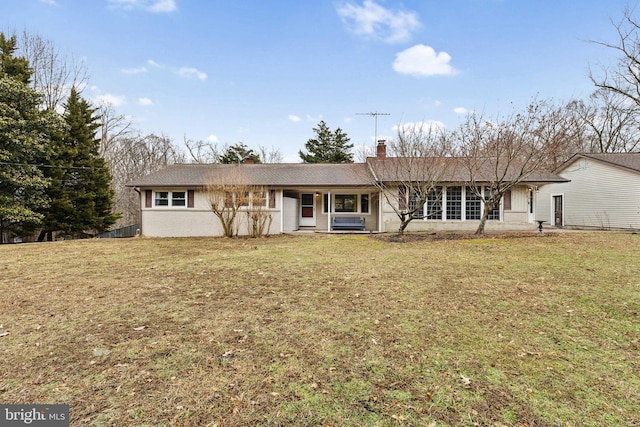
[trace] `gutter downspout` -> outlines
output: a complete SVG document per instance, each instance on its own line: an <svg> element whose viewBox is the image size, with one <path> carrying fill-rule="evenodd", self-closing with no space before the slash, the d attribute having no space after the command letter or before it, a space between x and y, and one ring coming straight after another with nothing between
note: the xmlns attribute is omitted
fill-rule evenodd
<svg viewBox="0 0 640 427"><path fill-rule="evenodd" d="M283 234L284 232L284 191L280 190L279 204L280 208L280 234Z"/></svg>
<svg viewBox="0 0 640 427"><path fill-rule="evenodd" d="M139 188L140 187L134 187L134 189L138 194L139 207L138 214L138 222L139 226L138 235L142 235L142 207L141 192Z"/></svg>
<svg viewBox="0 0 640 427"><path fill-rule="evenodd" d="M332 217L331 212L331 191L327 189L327 208L328 226L327 230L330 234L332 232L331 227L331 221Z"/></svg>

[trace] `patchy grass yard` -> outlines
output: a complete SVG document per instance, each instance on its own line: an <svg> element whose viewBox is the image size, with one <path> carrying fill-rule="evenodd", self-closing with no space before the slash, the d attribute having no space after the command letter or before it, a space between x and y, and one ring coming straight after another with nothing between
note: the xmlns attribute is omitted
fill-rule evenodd
<svg viewBox="0 0 640 427"><path fill-rule="evenodd" d="M640 425L640 235L606 233L573 233L459 240L420 240L396 242L365 236L278 237L254 240L204 239L145 239L77 241L0 246L0 403L69 403L72 425L113 426L283 426L448 426L571 426Z"/></svg>

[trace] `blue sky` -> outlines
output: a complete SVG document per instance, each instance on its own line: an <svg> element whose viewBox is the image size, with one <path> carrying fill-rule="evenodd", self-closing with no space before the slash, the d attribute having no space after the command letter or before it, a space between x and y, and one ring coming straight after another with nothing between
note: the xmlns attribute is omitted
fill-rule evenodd
<svg viewBox="0 0 640 427"><path fill-rule="evenodd" d="M279 149L287 162L299 162L298 154L321 119L332 129L340 127L356 146L374 145L375 118L358 113L380 112L377 123L377 138L391 138L396 124L433 121L454 129L467 111L478 111L490 117L520 109L535 97L559 101L587 97L593 90L587 68L615 64L614 53L588 40L616 41L616 32L610 20L619 21L628 2L620 0L403 0L49 0L1 0L0 5L0 31L9 32L26 30L53 42L58 49L85 61L91 78L82 95L91 101L110 101L118 113L128 115L140 132L164 134L180 144L184 138Z"/></svg>

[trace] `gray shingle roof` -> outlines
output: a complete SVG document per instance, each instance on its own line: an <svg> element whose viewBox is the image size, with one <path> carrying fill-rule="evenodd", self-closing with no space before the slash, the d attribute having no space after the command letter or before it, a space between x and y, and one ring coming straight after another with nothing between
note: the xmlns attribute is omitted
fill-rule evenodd
<svg viewBox="0 0 640 427"><path fill-rule="evenodd" d="M372 185L368 165L364 163L342 164L316 164L292 163L290 164L244 164L240 165L214 164L176 164L128 183L129 187L200 187L212 182L231 180L236 184L258 185L278 187L313 187L334 186L347 187ZM404 160L396 158L388 158L384 160L369 159L379 180L386 181L399 181L397 163ZM439 181L461 183L469 180L469 175L461 165L461 159L453 158L444 158L450 165ZM565 182L566 180L553 173L538 170L523 182ZM492 181L489 167L486 176L475 177L477 182ZM419 161L428 162L435 159L418 159Z"/></svg>
<svg viewBox="0 0 640 427"><path fill-rule="evenodd" d="M136 180L126 185L138 187L176 187L203 186L210 182L226 179L231 179L235 182L245 184L284 187L327 186L361 186L370 184L366 171L365 165L361 163L353 164L292 164L246 164L238 165L216 164L176 164Z"/></svg>
<svg viewBox="0 0 640 427"><path fill-rule="evenodd" d="M410 181L425 179L422 177L432 177L441 182L462 183L471 181L472 176L469 171L469 166L466 158L456 157L426 158L400 158L392 157L381 160L373 158L368 159L378 179L382 181ZM473 178L475 182L494 182L496 178L496 160L491 158L481 158L475 160ZM530 174L522 182L528 183L567 182L567 180L550 171L538 170ZM506 180L513 180L519 177L520 172L515 161L511 161L507 169ZM412 163L409 167L408 162Z"/></svg>

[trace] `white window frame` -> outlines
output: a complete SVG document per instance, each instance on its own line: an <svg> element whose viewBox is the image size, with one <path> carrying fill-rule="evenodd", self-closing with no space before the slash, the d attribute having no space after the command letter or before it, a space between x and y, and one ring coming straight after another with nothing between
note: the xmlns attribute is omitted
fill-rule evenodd
<svg viewBox="0 0 640 427"><path fill-rule="evenodd" d="M346 192L342 191L337 193L329 192L323 193L322 202L322 214L341 215L371 215L372 205L371 207L372 194L368 192ZM336 211L336 196L354 196L357 209L354 211ZM367 212L363 212L362 207L362 196L367 195ZM329 201L330 213L327 205L327 199L330 194L331 200Z"/></svg>
<svg viewBox="0 0 640 427"><path fill-rule="evenodd" d="M153 208L187 208L188 190L173 191L165 190L160 191L154 191L153 198ZM178 198L174 197L174 193L183 193L183 198ZM184 202L181 204L174 204L175 201L179 201L181 200ZM166 204L159 204L160 201L166 201ZM161 197L159 196L166 193L166 197Z"/></svg>
<svg viewBox="0 0 640 427"><path fill-rule="evenodd" d="M171 206L180 207L186 207L187 205L187 191L172 191L171 194ZM180 194L178 193L182 193L182 197L176 197L176 194Z"/></svg>
<svg viewBox="0 0 640 427"><path fill-rule="evenodd" d="M442 186L440 201L442 210L441 214L441 218L437 219L424 218L423 220L432 222L439 221L480 221L476 219L471 220L467 219L467 193L468 186L462 185L451 185L447 186ZM461 187L461 199L455 201L460 203L460 219L449 219L447 216L447 196L449 189L455 187ZM487 219L490 221L496 221L501 222L504 220L503 201L501 198L499 206L495 209L498 213L499 217L498 219ZM480 198L480 217L482 217L485 208L484 201ZM485 186L483 189L483 196L486 196L486 191L488 191ZM425 203L425 210L427 206L427 203Z"/></svg>
<svg viewBox="0 0 640 427"><path fill-rule="evenodd" d="M270 189L267 189L259 191L249 191L242 196L248 200L248 202L238 206L238 210L250 210L254 209L254 199L255 195L259 195L263 202L255 207L265 210L273 210L277 209L277 194L273 195L275 202L276 200L275 208L270 208L269 205L271 195L270 194ZM234 204L238 203L237 202L237 192L232 192L234 193L230 193ZM225 206L225 208L229 209L229 206Z"/></svg>

